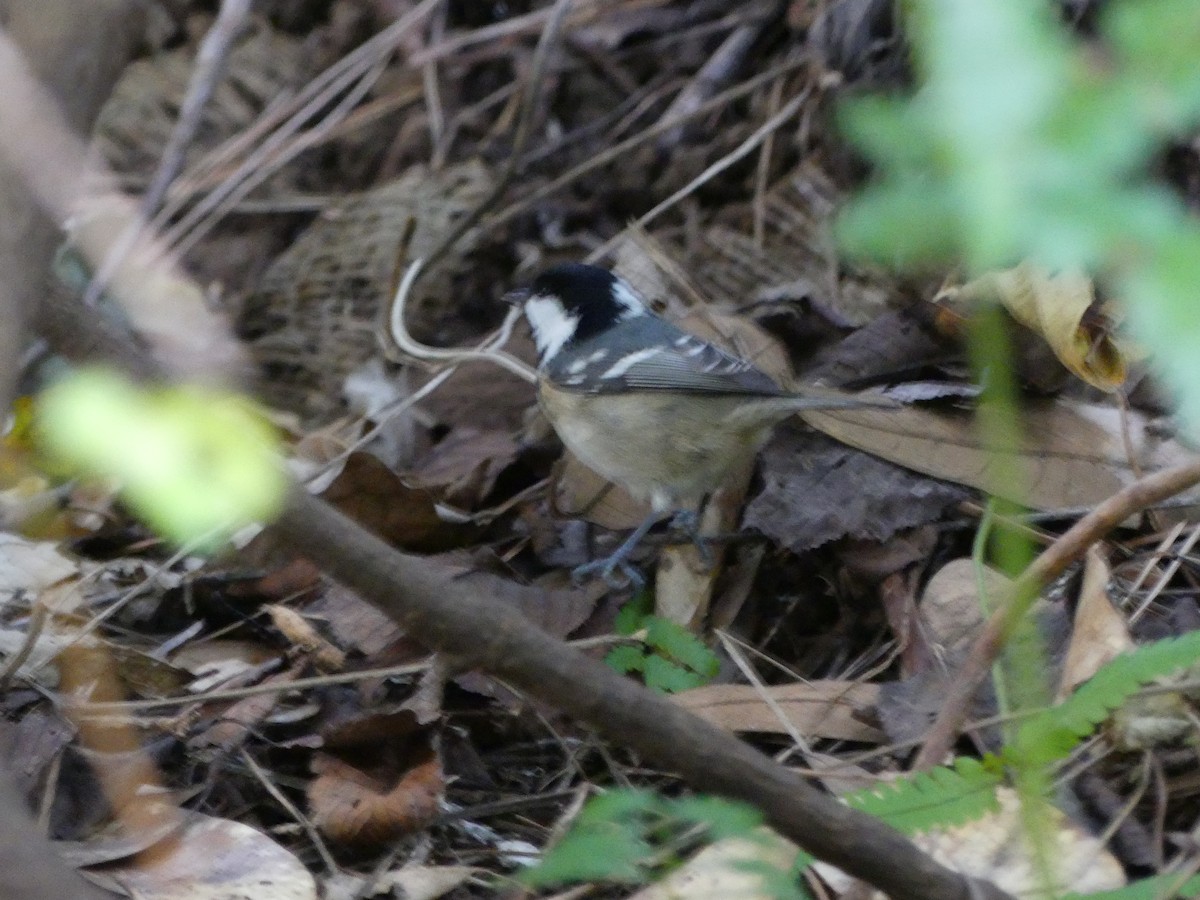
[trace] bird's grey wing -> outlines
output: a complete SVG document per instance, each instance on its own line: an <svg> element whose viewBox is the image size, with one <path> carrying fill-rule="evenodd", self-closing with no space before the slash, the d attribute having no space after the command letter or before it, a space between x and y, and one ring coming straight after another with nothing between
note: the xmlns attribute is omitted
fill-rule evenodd
<svg viewBox="0 0 1200 900"><path fill-rule="evenodd" d="M566 389L592 393L611 393L635 391L670 391L691 393L778 396L784 393L767 375L746 361L725 352L706 341L686 333L662 320L638 317L621 324L607 333L601 342L585 342L567 359L549 372L555 383Z"/></svg>

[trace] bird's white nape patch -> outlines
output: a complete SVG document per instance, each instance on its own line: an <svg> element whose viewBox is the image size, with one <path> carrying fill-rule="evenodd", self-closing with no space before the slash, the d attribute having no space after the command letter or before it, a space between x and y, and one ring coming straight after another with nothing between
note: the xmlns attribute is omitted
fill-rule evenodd
<svg viewBox="0 0 1200 900"><path fill-rule="evenodd" d="M555 356L574 335L579 322L578 317L568 314L559 299L554 296L534 296L525 301L524 308L540 358L543 363Z"/></svg>
<svg viewBox="0 0 1200 900"><path fill-rule="evenodd" d="M646 303L623 279L614 278L611 287L611 298L623 310L619 318L623 320L647 313Z"/></svg>

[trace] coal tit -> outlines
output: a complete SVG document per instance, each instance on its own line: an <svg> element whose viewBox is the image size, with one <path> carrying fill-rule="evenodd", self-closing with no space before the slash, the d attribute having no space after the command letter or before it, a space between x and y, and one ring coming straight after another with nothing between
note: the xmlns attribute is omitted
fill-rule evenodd
<svg viewBox="0 0 1200 900"><path fill-rule="evenodd" d="M795 394L786 391L751 364L681 330L653 313L628 283L601 267L564 263L539 274L529 289L511 292L505 299L522 304L539 354L538 375L540 405L564 444L588 467L651 505L652 513L612 555L576 569L576 577L599 571L610 584L618 570L637 585L643 580L627 558L654 523L672 512L695 533L696 513L707 496L723 484L728 472L739 462L756 453L774 425L798 411L895 404L831 392Z"/></svg>

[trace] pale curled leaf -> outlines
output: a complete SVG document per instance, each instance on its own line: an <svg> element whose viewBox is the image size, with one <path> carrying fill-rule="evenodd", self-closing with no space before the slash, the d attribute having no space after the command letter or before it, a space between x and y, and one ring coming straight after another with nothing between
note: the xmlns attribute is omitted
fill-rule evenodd
<svg viewBox="0 0 1200 900"><path fill-rule="evenodd" d="M1066 368L1092 386L1112 392L1125 383L1130 359L1139 356L1128 340L1113 333L1112 325L1100 315L1087 316L1096 303L1093 281L1080 271L1052 272L1028 262L1011 269L987 273L959 287L949 288L938 295L934 300L970 309L984 302L999 302L1019 322L1043 338Z"/></svg>
<svg viewBox="0 0 1200 900"><path fill-rule="evenodd" d="M91 876L133 895L153 900L225 900L232 897L269 897L273 900L315 900L317 893L313 877L296 857L262 833L238 822L189 813L186 828L155 846L155 852L137 855L127 864L92 872Z"/></svg>
<svg viewBox="0 0 1200 900"><path fill-rule="evenodd" d="M322 884L324 900L355 900L389 888L393 895L409 900L435 900L454 890L476 874L476 870L466 866L428 866L405 864L376 878L347 872L335 872Z"/></svg>
<svg viewBox="0 0 1200 900"><path fill-rule="evenodd" d="M790 879L788 873L795 863L799 850L795 845L766 828L759 828L749 837L729 838L706 847L683 865L658 882L632 895L630 900L673 900L686 897L690 900L723 900L728 897L743 900L774 900L780 896L776 878Z"/></svg>
<svg viewBox="0 0 1200 900"><path fill-rule="evenodd" d="M999 888L1017 897L1042 897L1040 877L1021 819L1019 800L1012 789L1000 786L996 793L1000 810L958 826L927 831L915 837L914 842L940 862L959 872L991 881ZM1122 867L1098 840L1056 809L1051 808L1057 887L1061 891L1097 891L1123 886L1126 881ZM815 867L836 889L844 890L851 881L833 866L818 863ZM872 892L872 899L882 896Z"/></svg>
<svg viewBox="0 0 1200 900"><path fill-rule="evenodd" d="M1083 579L1076 607L1074 625L1063 668L1058 694L1060 701L1081 684L1087 681L1106 663L1135 648L1125 617L1114 606L1108 595L1108 587L1111 571L1101 552L1093 546L1086 555Z"/></svg>
<svg viewBox="0 0 1200 900"><path fill-rule="evenodd" d="M81 565L61 553L53 542L31 540L14 534L0 533L0 600L5 600L19 592L37 593L56 583L79 574Z"/></svg>

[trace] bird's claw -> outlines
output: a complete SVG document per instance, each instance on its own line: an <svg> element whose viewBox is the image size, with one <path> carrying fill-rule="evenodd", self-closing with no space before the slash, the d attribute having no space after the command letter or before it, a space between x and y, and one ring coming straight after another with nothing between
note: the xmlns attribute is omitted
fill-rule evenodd
<svg viewBox="0 0 1200 900"><path fill-rule="evenodd" d="M672 519L672 526L685 534L695 547L702 563L707 569L713 569L715 562L709 540L700 531L700 523L698 513L693 510L679 510Z"/></svg>
<svg viewBox="0 0 1200 900"><path fill-rule="evenodd" d="M618 558L617 553L611 556L581 565L572 570L572 580L578 583L591 576L598 574L609 587L616 589L632 586L635 590L639 590L645 586L645 578L638 568L623 558Z"/></svg>

